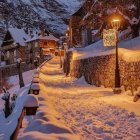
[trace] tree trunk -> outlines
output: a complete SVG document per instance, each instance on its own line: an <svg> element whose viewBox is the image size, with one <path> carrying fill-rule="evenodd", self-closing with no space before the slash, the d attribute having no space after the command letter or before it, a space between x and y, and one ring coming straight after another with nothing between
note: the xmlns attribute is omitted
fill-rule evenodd
<svg viewBox="0 0 140 140"><path fill-rule="evenodd" d="M10 94L8 98L5 102L5 118L7 118L10 114L11 113L10 108L10 103L9 102Z"/></svg>
<svg viewBox="0 0 140 140"><path fill-rule="evenodd" d="M19 78L19 82L20 88L24 87L24 83L21 69L21 64L19 63L18 62L17 66Z"/></svg>
<svg viewBox="0 0 140 140"><path fill-rule="evenodd" d="M139 25L138 24L136 25L131 25L132 33L132 38L138 37L139 35Z"/></svg>

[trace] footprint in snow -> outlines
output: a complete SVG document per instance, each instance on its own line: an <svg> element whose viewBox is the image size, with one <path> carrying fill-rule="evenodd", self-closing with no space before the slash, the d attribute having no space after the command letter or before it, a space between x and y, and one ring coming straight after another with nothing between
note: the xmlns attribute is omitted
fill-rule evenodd
<svg viewBox="0 0 140 140"><path fill-rule="evenodd" d="M110 121L107 121L104 123L110 126L114 127L116 125L114 123Z"/></svg>
<svg viewBox="0 0 140 140"><path fill-rule="evenodd" d="M104 132L103 128L99 127L100 128L93 126L92 128L94 132L99 134Z"/></svg>
<svg viewBox="0 0 140 140"><path fill-rule="evenodd" d="M90 119L85 122L88 126L89 125L93 123L92 119Z"/></svg>

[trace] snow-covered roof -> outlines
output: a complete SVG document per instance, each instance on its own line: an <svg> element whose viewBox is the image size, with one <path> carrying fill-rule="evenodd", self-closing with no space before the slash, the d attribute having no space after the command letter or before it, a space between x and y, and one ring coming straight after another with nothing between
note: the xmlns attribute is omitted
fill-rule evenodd
<svg viewBox="0 0 140 140"><path fill-rule="evenodd" d="M8 30L10 33L16 44L17 43L18 43L22 46L26 46L25 41L30 39L30 36L28 34L27 35L23 29L13 28L9 28Z"/></svg>
<svg viewBox="0 0 140 140"><path fill-rule="evenodd" d="M43 35L45 36L41 35L38 36L36 35L32 38L24 42L29 42L37 40L49 40L58 41L59 39L55 37L51 34L47 35Z"/></svg>
<svg viewBox="0 0 140 140"><path fill-rule="evenodd" d="M38 101L37 97L31 94L32 95L28 95L24 103L24 107L38 107L39 105L38 106Z"/></svg>
<svg viewBox="0 0 140 140"><path fill-rule="evenodd" d="M39 78L34 77L32 81L32 83L38 83L39 82Z"/></svg>
<svg viewBox="0 0 140 140"><path fill-rule="evenodd" d="M34 90L40 90L40 88L39 83L34 83L31 85L31 89Z"/></svg>

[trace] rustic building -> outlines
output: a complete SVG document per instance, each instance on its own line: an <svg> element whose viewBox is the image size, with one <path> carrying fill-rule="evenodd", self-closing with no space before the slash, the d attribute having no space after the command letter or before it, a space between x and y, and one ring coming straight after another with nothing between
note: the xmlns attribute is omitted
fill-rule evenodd
<svg viewBox="0 0 140 140"><path fill-rule="evenodd" d="M48 54L54 53L57 46L57 43L58 39L51 34L49 33L47 34L43 33L40 35L36 35L32 38L26 41L27 45L28 46L26 50L27 58L28 62L33 63L33 62L38 56L42 58L42 60L44 56Z"/></svg>
<svg viewBox="0 0 140 140"><path fill-rule="evenodd" d="M122 31L126 29L129 25L130 24L127 19L121 12L114 10L110 11L112 12L106 10L107 8L103 3L103 2L96 1L96 2L92 0L86 0L79 10L72 15L69 20L69 27L67 33L68 36L69 34L70 45L71 47L75 47L79 46L81 47L85 47L96 41L100 40L102 37L103 28L104 29L112 28L111 23L111 19L112 21L113 17L119 17L121 21L121 29ZM129 32L128 36L130 34ZM103 9L105 10L102 10Z"/></svg>
<svg viewBox="0 0 140 140"><path fill-rule="evenodd" d="M26 45L25 41L30 38L25 32L23 29L13 28L9 28L7 31L7 32L1 46L2 50L2 56L1 60L6 62L6 64L11 64L15 63L17 58L21 58L24 62L26 59L25 51Z"/></svg>
<svg viewBox="0 0 140 140"><path fill-rule="evenodd" d="M72 15L69 20L69 30L68 28L69 32L70 42L71 47L78 45L82 45L83 47L86 46L86 45L91 43L91 33L90 28L87 27L82 25L82 23L81 23L83 18L87 13L90 9L92 5L93 1L94 0L86 0L82 6L81 6L79 10ZM86 40L87 42L84 41Z"/></svg>

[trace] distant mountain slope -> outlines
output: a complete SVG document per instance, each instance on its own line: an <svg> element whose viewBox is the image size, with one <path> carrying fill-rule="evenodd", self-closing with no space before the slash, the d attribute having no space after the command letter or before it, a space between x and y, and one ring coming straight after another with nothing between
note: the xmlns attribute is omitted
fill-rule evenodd
<svg viewBox="0 0 140 140"><path fill-rule="evenodd" d="M50 29L52 31L56 33L62 33L65 31L66 27L66 20L71 14L75 12L78 8L85 0L1 0L0 3L0 28L2 29L0 33L0 38L2 38L5 30L6 26L12 26L28 28L39 29L40 27L44 28L46 27Z"/></svg>

